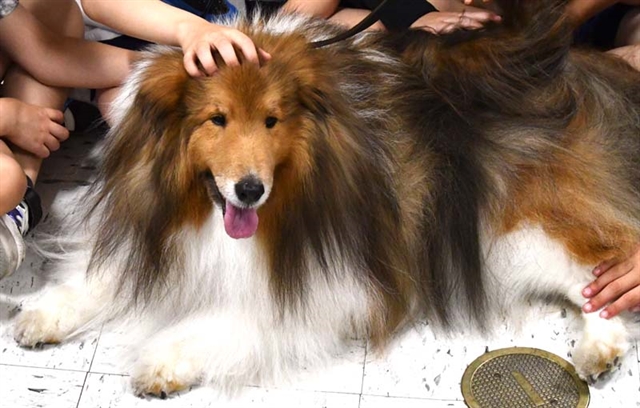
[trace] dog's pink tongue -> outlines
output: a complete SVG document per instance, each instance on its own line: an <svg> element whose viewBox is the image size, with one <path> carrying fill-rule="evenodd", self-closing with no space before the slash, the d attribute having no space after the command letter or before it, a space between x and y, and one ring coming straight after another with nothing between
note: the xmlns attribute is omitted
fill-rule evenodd
<svg viewBox="0 0 640 408"><path fill-rule="evenodd" d="M234 206L227 202L226 205L224 217L224 224L227 234L234 239L247 238L255 234L258 226L258 217L256 209L242 209Z"/></svg>

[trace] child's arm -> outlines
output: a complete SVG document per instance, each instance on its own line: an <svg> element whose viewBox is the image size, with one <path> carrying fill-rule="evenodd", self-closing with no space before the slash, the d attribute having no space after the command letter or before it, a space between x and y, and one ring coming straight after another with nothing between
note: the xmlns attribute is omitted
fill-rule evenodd
<svg viewBox="0 0 640 408"><path fill-rule="evenodd" d="M234 48L240 49L246 61L256 64L260 64L260 58L268 60L269 54L256 48L252 40L244 34L235 29L214 24L183 10L166 4L158 0L132 0L126 1L82 0L83 9L90 18L124 34L161 44L180 46L183 50L185 68L190 75L197 76L204 74L213 74L217 68L213 54L214 50L218 52L227 65L238 65L240 62Z"/></svg>
<svg viewBox="0 0 640 408"><path fill-rule="evenodd" d="M311 15L323 18L330 18L338 9L340 0L319 0L315 1L303 0L288 0L282 9L292 12L296 12L304 14Z"/></svg>
<svg viewBox="0 0 640 408"><path fill-rule="evenodd" d="M119 85L129 72L129 66L134 57L135 53L100 44L62 36L50 30L36 19L28 10L19 5L13 12L0 20L0 49L9 55L9 57L39 81L47 85L65 87L105 88Z"/></svg>
<svg viewBox="0 0 640 408"><path fill-rule="evenodd" d="M567 18L577 27L608 7L613 5L619 1L616 0L571 0L567 3L566 10Z"/></svg>

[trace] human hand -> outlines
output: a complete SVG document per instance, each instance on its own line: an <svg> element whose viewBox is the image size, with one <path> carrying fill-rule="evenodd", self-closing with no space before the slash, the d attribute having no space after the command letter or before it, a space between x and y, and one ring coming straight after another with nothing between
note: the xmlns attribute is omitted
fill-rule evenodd
<svg viewBox="0 0 640 408"><path fill-rule="evenodd" d="M589 299L588 302L583 305L582 310L587 313L598 310L608 303L610 303L605 309L600 312L600 316L604 318L610 318L615 316L625 310L640 311L640 246L638 246L633 254L622 262L614 260L603 262L594 269L593 273L597 278L582 291L583 296Z"/></svg>
<svg viewBox="0 0 640 408"><path fill-rule="evenodd" d="M465 0L463 1L465 5L471 5L475 3L488 3L492 1L492 0Z"/></svg>
<svg viewBox="0 0 640 408"><path fill-rule="evenodd" d="M486 24L490 22L501 22L501 17L491 11L481 10L477 10L469 11L467 10L462 12L433 12L426 14L414 22L411 27L420 29L431 32L435 34L443 34L450 33L457 30L474 30L482 28Z"/></svg>
<svg viewBox="0 0 640 408"><path fill-rule="evenodd" d="M45 158L49 156L51 152L58 150L62 141L66 140L69 136L69 132L62 124L64 117L63 113L58 110L31 105L12 98L3 98L3 114L10 122L3 127L6 129L3 136L13 144L41 158Z"/></svg>
<svg viewBox="0 0 640 408"><path fill-rule="evenodd" d="M192 76L197 77L205 75L212 75L218 68L214 58L214 54L216 50L228 66L236 66L240 64L240 59L236 52L236 48L241 52L245 62L260 65L262 61L267 61L272 57L262 49L257 48L251 39L243 33L233 28L217 25L204 21L196 25L192 24L182 30L178 38L179 42L184 54L184 65L187 72Z"/></svg>

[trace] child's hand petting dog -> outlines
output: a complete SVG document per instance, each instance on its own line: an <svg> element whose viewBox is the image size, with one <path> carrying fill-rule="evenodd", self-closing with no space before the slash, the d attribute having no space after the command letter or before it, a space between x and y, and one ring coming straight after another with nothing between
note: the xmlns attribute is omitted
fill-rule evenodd
<svg viewBox="0 0 640 408"><path fill-rule="evenodd" d="M475 30L480 29L490 22L501 22L501 17L491 11L478 9L476 10L467 10L459 12L437 12L427 13L414 22L410 27L431 32L435 34L446 34L458 30Z"/></svg>
<svg viewBox="0 0 640 408"><path fill-rule="evenodd" d="M600 312L600 316L604 318L610 318L618 314L623 311L628 310L635 312L640 312L640 245L633 254L622 262L613 260L604 262L599 265L594 269L593 273L597 278L583 290L582 294L590 300L582 307L583 311L587 313L595 311L610 303L607 307Z"/></svg>
<svg viewBox="0 0 640 408"><path fill-rule="evenodd" d="M236 66L240 64L240 59L236 53L237 48L243 55L243 61L259 65L263 61L270 60L270 55L265 51L256 47L252 40L243 33L233 28L221 26L203 21L200 25L191 25L179 35L179 42L184 54L184 65L187 72L192 76L196 77L206 75L212 75L218 68L213 53L217 51L226 64L230 66Z"/></svg>

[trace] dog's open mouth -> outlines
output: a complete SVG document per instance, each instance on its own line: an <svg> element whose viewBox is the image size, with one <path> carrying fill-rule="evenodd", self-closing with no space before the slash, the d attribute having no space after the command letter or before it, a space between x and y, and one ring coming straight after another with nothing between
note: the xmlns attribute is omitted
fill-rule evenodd
<svg viewBox="0 0 640 408"><path fill-rule="evenodd" d="M259 221L256 208L243 208L235 206L231 203L223 196L218 187L213 176L210 172L206 172L204 175L210 195L215 204L221 207L223 215L225 231L230 237L235 239L248 238L254 235L257 230Z"/></svg>

